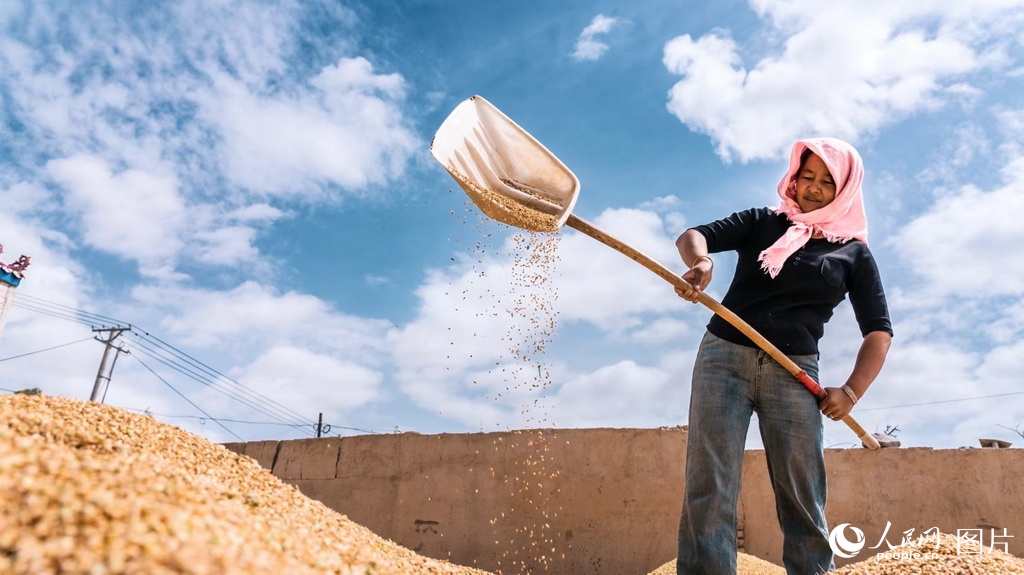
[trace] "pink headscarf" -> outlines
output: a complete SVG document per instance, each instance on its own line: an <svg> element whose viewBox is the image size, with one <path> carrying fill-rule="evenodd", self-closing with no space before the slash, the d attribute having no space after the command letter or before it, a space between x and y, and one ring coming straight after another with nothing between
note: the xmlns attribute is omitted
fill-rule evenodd
<svg viewBox="0 0 1024 575"><path fill-rule="evenodd" d="M868 232L861 187L864 175L862 160L854 147L844 141L833 138L812 138L797 141L792 148L789 169L778 185L778 192L783 201L775 213L784 213L793 224L773 245L762 251L759 257L762 269L773 278L777 276L787 259L810 239L814 231L819 231L831 242L844 243L854 238L867 243ZM806 213L801 210L795 198L796 192L795 180L801 164L801 155L808 149L821 158L826 165L837 187L835 199L825 207Z"/></svg>

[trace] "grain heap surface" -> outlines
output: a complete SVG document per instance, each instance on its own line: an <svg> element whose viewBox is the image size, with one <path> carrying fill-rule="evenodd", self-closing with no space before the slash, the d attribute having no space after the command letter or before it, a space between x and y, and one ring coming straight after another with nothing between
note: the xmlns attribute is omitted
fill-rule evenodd
<svg viewBox="0 0 1024 575"><path fill-rule="evenodd" d="M954 535L941 534L923 536L914 541L893 549L880 557L873 555L868 559L847 565L835 571L833 575L1024 575L1024 560L996 549L991 549L975 541L959 540ZM739 552L737 575L785 575L785 568ZM648 575L676 575L676 560L667 563Z"/></svg>
<svg viewBox="0 0 1024 575"><path fill-rule="evenodd" d="M737 553L737 575L786 575L786 570L782 567L761 559L741 552ZM676 561L672 560L648 575L676 575Z"/></svg>
<svg viewBox="0 0 1024 575"><path fill-rule="evenodd" d="M8 395L0 397L0 569L2 574L206 574L430 574L473 575L485 572L427 558L381 538L274 477L254 461L172 426L101 404L44 396Z"/></svg>
<svg viewBox="0 0 1024 575"><path fill-rule="evenodd" d="M869 559L847 565L835 571L836 575L1024 575L1024 559L982 545L976 541L962 540L949 534L923 536L887 552L880 557L874 555Z"/></svg>

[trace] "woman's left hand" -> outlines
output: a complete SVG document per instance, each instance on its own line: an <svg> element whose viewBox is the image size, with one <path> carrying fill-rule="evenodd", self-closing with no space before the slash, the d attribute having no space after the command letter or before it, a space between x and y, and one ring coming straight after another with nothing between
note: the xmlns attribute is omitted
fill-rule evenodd
<svg viewBox="0 0 1024 575"><path fill-rule="evenodd" d="M841 420L852 411L854 405L852 400L846 392L840 387L824 387L827 397L819 402L819 408L824 415L830 419L837 421Z"/></svg>

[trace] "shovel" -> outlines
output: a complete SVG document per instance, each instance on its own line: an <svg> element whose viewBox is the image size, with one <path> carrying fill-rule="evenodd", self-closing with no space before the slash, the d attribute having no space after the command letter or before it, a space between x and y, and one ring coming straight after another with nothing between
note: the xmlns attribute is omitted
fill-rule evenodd
<svg viewBox="0 0 1024 575"><path fill-rule="evenodd" d="M503 223L530 231L552 232L566 225L618 251L647 268L677 288L688 290L693 288L678 275L651 258L571 213L578 196L580 184L575 175L543 145L481 96L474 96L459 104L440 126L431 144L431 153L451 175L484 214ZM738 329L781 365L821 401L827 395L823 388L793 361L739 317L707 294L698 291L698 301ZM879 442L850 416L842 418L868 449L879 450Z"/></svg>

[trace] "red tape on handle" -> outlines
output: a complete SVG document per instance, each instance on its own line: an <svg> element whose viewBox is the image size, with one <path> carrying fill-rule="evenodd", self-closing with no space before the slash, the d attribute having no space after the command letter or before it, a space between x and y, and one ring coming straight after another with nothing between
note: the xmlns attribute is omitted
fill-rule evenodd
<svg viewBox="0 0 1024 575"><path fill-rule="evenodd" d="M827 392L813 379L803 370L794 376L802 384L819 400L824 400L827 396Z"/></svg>

